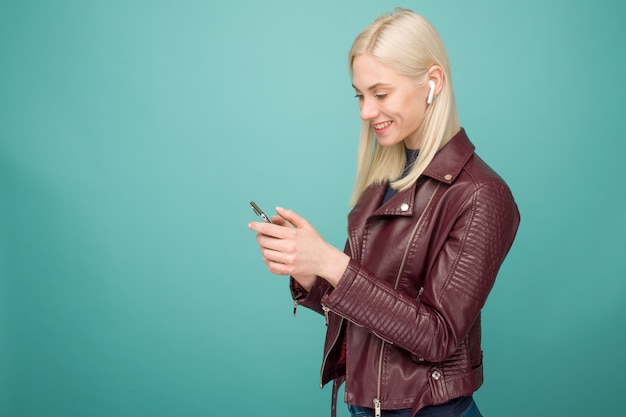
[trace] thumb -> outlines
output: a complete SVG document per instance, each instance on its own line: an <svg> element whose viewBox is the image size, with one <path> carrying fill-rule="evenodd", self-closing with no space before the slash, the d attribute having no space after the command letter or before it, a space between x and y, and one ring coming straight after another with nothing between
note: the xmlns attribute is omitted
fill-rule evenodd
<svg viewBox="0 0 626 417"><path fill-rule="evenodd" d="M306 220L295 213L294 211L285 209L281 207L276 207L276 211L279 216L283 218L297 228L302 228L310 225Z"/></svg>

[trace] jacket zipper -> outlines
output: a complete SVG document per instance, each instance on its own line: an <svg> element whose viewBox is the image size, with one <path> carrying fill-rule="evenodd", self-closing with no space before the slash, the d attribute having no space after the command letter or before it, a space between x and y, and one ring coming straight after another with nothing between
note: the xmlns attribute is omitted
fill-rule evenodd
<svg viewBox="0 0 626 417"><path fill-rule="evenodd" d="M381 343L381 346L379 356L379 362L377 380L377 387L376 396L373 400L374 407L375 413L375 417L381 417L381 403L380 399L381 395L381 387L382 369L382 365L383 361L382 360L384 352L385 347L385 343L384 339Z"/></svg>
<svg viewBox="0 0 626 417"><path fill-rule="evenodd" d="M416 301L419 302L421 298L421 296L424 290L424 286L420 287L418 294L416 298Z"/></svg>
<svg viewBox="0 0 626 417"><path fill-rule="evenodd" d="M325 368L328 357L328 355L337 342L343 326L343 322L346 318L340 315L338 315L341 319L338 328L338 330L328 350L324 355L321 368L320 375L320 388L323 388L323 372ZM322 309L324 313L324 315L326 326L329 326L329 313L330 309L326 306L322 305ZM354 257L354 252L352 242L350 238L350 232L348 227L347 233L348 237L348 242L350 250L349 257Z"/></svg>
<svg viewBox="0 0 626 417"><path fill-rule="evenodd" d="M320 373L320 388L323 388L323 372L325 368L329 353L335 345L341 333L341 329L343 326L343 322L344 318L340 316L341 320L339 324L338 330L328 350L325 354L323 360ZM328 314L329 308L322 305L327 327L329 322L328 318Z"/></svg>
<svg viewBox="0 0 626 417"><path fill-rule="evenodd" d="M380 401L378 398L374 398L373 403L374 401L375 417L381 417L381 406Z"/></svg>
<svg viewBox="0 0 626 417"><path fill-rule="evenodd" d="M329 324L329 313L330 309L327 307L323 305L322 304L322 309L324 313L325 323L327 327Z"/></svg>
<svg viewBox="0 0 626 417"><path fill-rule="evenodd" d="M405 249L401 264L396 279L393 289L397 289L399 284L400 278L403 272L410 247L410 242L412 242L417 231L422 222L424 214L427 212L436 193L439 188L440 184L437 184L429 199L428 203L426 205L424 210L418 219L412 232L409 240L409 244ZM381 341L381 347L379 357L379 362L377 380L376 396L373 400L375 413L375 417L381 417L381 403L380 399L381 395L383 356L386 343L393 344L383 339ZM423 287L421 287L417 297L417 301L422 296Z"/></svg>
<svg viewBox="0 0 626 417"><path fill-rule="evenodd" d="M349 318L336 312L334 312L336 315L342 318L342 320L346 320L350 322L359 327L363 328L364 326L360 323ZM326 306L322 306L322 310L324 311L325 321L326 319L326 325L330 324L329 323L329 313L331 310L330 308ZM385 342L390 345L393 345L393 342L387 339L386 339L375 332L370 330L370 334L371 333L381 340Z"/></svg>

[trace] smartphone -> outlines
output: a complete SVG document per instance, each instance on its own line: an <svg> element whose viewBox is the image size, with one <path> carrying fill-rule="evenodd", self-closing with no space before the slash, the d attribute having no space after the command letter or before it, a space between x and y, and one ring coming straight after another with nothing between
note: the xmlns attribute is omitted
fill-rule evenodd
<svg viewBox="0 0 626 417"><path fill-rule="evenodd" d="M272 223L271 219L267 216L259 206L253 201L251 201L250 204L251 207L254 212L265 221L269 223Z"/></svg>

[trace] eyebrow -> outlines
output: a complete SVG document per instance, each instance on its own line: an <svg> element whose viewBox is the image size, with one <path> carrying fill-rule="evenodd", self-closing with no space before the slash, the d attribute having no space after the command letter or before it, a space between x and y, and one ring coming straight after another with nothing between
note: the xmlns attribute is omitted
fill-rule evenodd
<svg viewBox="0 0 626 417"><path fill-rule="evenodd" d="M380 87L391 87L391 84L381 83L376 83L368 88L367 90L371 91L376 89ZM352 86L355 90L359 90L353 83Z"/></svg>

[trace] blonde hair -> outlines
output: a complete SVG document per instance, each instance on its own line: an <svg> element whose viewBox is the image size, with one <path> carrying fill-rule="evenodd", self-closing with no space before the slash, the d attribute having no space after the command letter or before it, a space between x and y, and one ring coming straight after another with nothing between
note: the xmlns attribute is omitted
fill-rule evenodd
<svg viewBox="0 0 626 417"><path fill-rule="evenodd" d="M359 34L353 44L349 54L350 73L352 77L352 64L357 56L368 54L399 73L407 75L414 79L417 86L425 85L428 80L428 70L434 65L438 65L444 73L443 86L438 96L428 107L420 128L422 139L419 155L410 172L403 179L398 179L406 163L406 156L403 142L387 147L380 146L375 139L373 128L369 122L363 120L360 137L357 158L357 172L351 202L355 204L367 187L373 184L388 182L395 189L402 191L412 186L432 160L435 155L460 129L460 125L453 93L449 60L443 42L434 27L423 17L407 9L397 8L390 14L381 16Z"/></svg>

